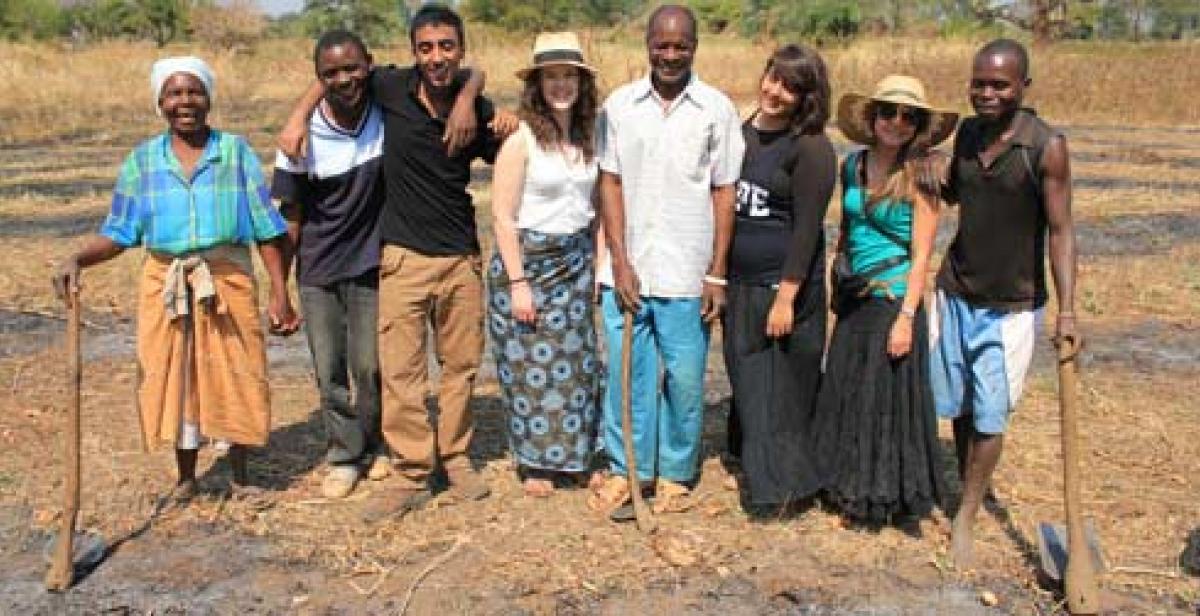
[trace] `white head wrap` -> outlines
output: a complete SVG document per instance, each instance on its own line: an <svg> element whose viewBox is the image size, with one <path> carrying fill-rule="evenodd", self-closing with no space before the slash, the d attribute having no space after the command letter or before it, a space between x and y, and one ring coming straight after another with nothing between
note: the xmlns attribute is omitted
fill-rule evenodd
<svg viewBox="0 0 1200 616"><path fill-rule="evenodd" d="M211 105L214 98L214 75L212 70L204 60L193 56L180 56L160 59L154 63L151 72L150 81L152 96L156 111L161 115L161 110L158 104L164 84L173 74L184 73L192 75L199 79L205 88Z"/></svg>

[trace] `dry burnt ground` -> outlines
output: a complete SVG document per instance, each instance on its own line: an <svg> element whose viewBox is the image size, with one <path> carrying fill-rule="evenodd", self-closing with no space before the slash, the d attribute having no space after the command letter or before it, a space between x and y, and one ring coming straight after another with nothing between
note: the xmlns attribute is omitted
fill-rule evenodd
<svg viewBox="0 0 1200 616"><path fill-rule="evenodd" d="M131 135L106 136L13 148L0 158L0 433L0 613L398 613L574 613L889 614L1052 613L1062 607L1038 575L1033 533L1037 521L1061 519L1055 392L1048 351L1042 348L995 484L1002 504L980 520L979 568L964 574L946 568L944 524L930 522L919 539L895 531L845 528L834 514L815 509L793 519L759 522L746 519L720 465L728 391L718 353L711 355L704 470L693 510L661 518L666 531L648 540L630 526L615 526L590 514L579 491L564 491L547 501L522 497L507 457L495 383L485 377L477 391L478 436L474 452L495 492L486 502L455 504L442 499L398 522L366 528L355 521L364 500L387 484L366 484L349 501L332 503L319 498L321 434L302 340L271 341L275 426L270 445L253 458L255 475L271 496L268 503L229 500L221 494L226 469L210 450L203 455L207 493L187 510L157 511L158 499L172 480L169 456L142 453L133 418L132 293L137 258L129 256L87 273L83 524L115 544L108 559L67 594L53 596L42 591L43 546L59 509L58 432L63 416L61 319L46 285L52 266L102 215L115 164ZM1075 131L1082 266L1080 307L1090 340L1082 392L1087 510L1095 518L1112 570L1103 580L1107 608L1114 613L1188 613L1197 601L1196 585L1178 565L1186 537L1200 525L1200 466L1196 366L1200 335L1193 307L1200 298L1197 192L1186 163L1200 155L1185 135L1163 130L1123 131L1094 127ZM989 592L998 604L983 605Z"/></svg>

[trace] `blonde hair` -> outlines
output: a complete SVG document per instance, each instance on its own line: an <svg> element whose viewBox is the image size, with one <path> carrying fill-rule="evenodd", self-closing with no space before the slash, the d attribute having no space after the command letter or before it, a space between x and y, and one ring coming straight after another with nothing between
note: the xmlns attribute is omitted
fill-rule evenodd
<svg viewBox="0 0 1200 616"><path fill-rule="evenodd" d="M864 188L867 195L865 206L868 211L881 202L890 200L912 204L915 172L915 166L910 157L913 144L929 122L928 115L915 127L914 136L900 148L884 182L883 187L878 191L871 191L867 186L864 169ZM873 103L865 107L864 112L867 117L867 125L873 128L878 106Z"/></svg>
<svg viewBox="0 0 1200 616"><path fill-rule="evenodd" d="M888 201L911 203L913 198L913 189L915 172L913 163L908 160L898 161L889 171L888 175L881 189L877 191L867 190L866 207L869 209L881 202ZM898 154L898 159L907 153L903 151Z"/></svg>

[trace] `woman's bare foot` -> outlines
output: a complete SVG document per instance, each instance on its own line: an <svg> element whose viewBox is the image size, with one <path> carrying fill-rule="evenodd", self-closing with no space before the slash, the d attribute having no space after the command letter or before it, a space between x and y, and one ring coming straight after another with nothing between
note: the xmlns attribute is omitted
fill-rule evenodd
<svg viewBox="0 0 1200 616"><path fill-rule="evenodd" d="M590 491L595 492L601 489L606 481L608 476L607 472L603 470L598 470L591 473L587 480L587 484L586 486Z"/></svg>
<svg viewBox="0 0 1200 616"><path fill-rule="evenodd" d="M530 476L523 480L523 492L528 496L538 498L546 498L552 495L555 491L555 487L553 482L550 478Z"/></svg>

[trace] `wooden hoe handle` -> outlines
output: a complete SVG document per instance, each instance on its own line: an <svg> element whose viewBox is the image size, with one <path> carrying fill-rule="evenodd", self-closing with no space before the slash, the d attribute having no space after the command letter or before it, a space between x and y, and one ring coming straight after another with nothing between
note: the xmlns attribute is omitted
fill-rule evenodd
<svg viewBox="0 0 1200 616"><path fill-rule="evenodd" d="M80 416L81 394L80 309L78 290L69 292L68 299L69 303L67 325L67 352L68 410L65 429L63 433L65 442L63 464L65 475L64 508L51 566L44 581L48 590L59 591L67 590L74 580L73 543L80 499Z"/></svg>
<svg viewBox="0 0 1200 616"><path fill-rule="evenodd" d="M632 312L624 311L621 356L621 399L622 429L627 470L634 512L638 529L648 534L656 528L652 513L642 497L641 484L638 474L635 448L633 443L631 389L633 329L634 325Z"/></svg>
<svg viewBox="0 0 1200 616"><path fill-rule="evenodd" d="M1079 450L1077 420L1077 375L1076 358L1079 349L1077 340L1071 336L1057 340L1064 478L1064 497L1068 537L1068 557L1064 580L1064 586L1069 612L1073 614L1099 614L1099 592L1083 525L1079 469Z"/></svg>

